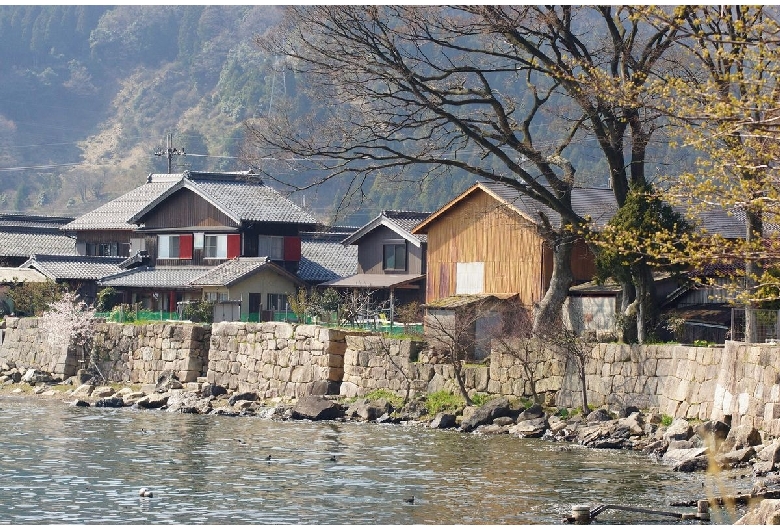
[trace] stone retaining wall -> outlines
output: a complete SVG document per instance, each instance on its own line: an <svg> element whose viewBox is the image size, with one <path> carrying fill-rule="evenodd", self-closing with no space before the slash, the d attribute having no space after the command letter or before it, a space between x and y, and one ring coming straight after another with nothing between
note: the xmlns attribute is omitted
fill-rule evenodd
<svg viewBox="0 0 780 530"><path fill-rule="evenodd" d="M251 323L223 322L213 325L209 355L208 382L233 390L257 392L261 398L288 397L298 397L314 393L336 393L344 374L344 357L348 332L309 325L295 325L275 322Z"/></svg>
<svg viewBox="0 0 780 530"><path fill-rule="evenodd" d="M615 407L633 405L641 408L656 407L660 413L675 417L724 420L730 420L733 426L747 424L773 435L780 435L780 348L772 345L754 345L727 341L724 347L697 347L677 345L636 345L602 344L595 347L586 368L589 402L597 407L603 404ZM572 367L568 367L555 401L560 406L577 406L581 405L580 386Z"/></svg>
<svg viewBox="0 0 780 530"><path fill-rule="evenodd" d="M181 382L194 382L198 377L205 376L208 363L210 328L202 325L182 323L155 323L136 325L132 324L102 323L97 325L94 344L99 361L97 365L102 374L109 380L149 383L155 383L164 372L173 372Z"/></svg>
<svg viewBox="0 0 780 530"><path fill-rule="evenodd" d="M48 331L38 328L38 318L28 318L6 317L5 322L5 330L2 345L0 345L0 361L9 361L28 368L36 368L50 373L58 377L65 378L75 374L77 369L77 360L75 348L64 346L53 346L48 341Z"/></svg>
<svg viewBox="0 0 780 530"><path fill-rule="evenodd" d="M457 392L452 366L422 350L421 343L388 339L365 333L283 323L222 323L210 327L183 323L163 323L142 325L99 323L94 341L100 358L99 368L109 379L153 383L163 372L172 371L185 383L205 374L210 382L232 390L257 392L261 398L288 397L326 393L354 397L379 389L412 396L444 389ZM745 423L775 435L780 435L780 349L776 346L727 342L724 348L706 348L677 345L643 345L600 344L595 347L586 366L588 397L591 407L632 405L643 409L652 408L674 417L731 420L733 425ZM528 369L532 372L537 391L555 406L576 407L581 405L581 393L575 367L548 352L540 352L533 363L523 363L517 356L493 350L488 365L467 367L465 381L469 391L512 397L531 396ZM0 359L67 377L78 370L74 349L51 347L36 318L7 318Z"/></svg>
<svg viewBox="0 0 780 530"><path fill-rule="evenodd" d="M109 323L100 323L96 326L94 345L98 360L97 367L108 380L154 383L163 372L171 371L183 382L195 381L199 377L204 375L208 362L209 329L203 326L183 323L160 323L140 325ZM7 317L5 338L0 348L0 361L11 361L21 366L42 369L64 379L75 374L80 367L76 348L53 347L48 343L46 331L38 329L38 318L19 318Z"/></svg>

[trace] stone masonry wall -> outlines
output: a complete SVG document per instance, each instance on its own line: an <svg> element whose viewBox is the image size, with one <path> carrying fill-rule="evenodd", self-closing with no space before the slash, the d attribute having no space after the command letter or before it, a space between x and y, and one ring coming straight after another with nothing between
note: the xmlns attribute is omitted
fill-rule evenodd
<svg viewBox="0 0 780 530"><path fill-rule="evenodd" d="M53 346L48 341L48 331L38 328L38 318L28 318L6 317L3 342L0 346L0 361L10 361L20 366L39 369L65 379L75 374L77 370L77 359L75 350L66 346Z"/></svg>
<svg viewBox="0 0 780 530"><path fill-rule="evenodd" d="M142 325L99 323L95 337L100 369L111 380L154 383L163 372L172 371L185 383L205 374L210 382L237 391L256 391L261 398L296 397L313 393L338 393L347 397L360 396L379 388L411 396L445 389L457 393L452 366L421 351L422 344L312 326L281 323L222 323L210 327L183 323L162 323ZM588 399L591 407L632 405L677 417L724 420L730 418L733 425L748 424L773 435L780 435L780 347L727 342L724 348L694 347L679 345L640 345L600 344L595 347L586 366ZM488 365L469 366L464 377L469 391L512 397L531 396L528 368L532 372L537 391L555 406L580 407L581 393L575 367L547 352L525 365L516 356L493 349ZM46 332L38 328L37 318L7 318L0 359L23 366L38 368L62 377L73 375L78 368L74 350L49 346Z"/></svg>
<svg viewBox="0 0 780 530"><path fill-rule="evenodd" d="M310 325L294 325L276 322L254 323L222 322L213 325L209 355L208 381L232 390L257 392L261 398L288 397L298 397L314 393L336 393L344 374L344 357L347 332Z"/></svg>
<svg viewBox="0 0 780 530"><path fill-rule="evenodd" d="M103 375L110 380L149 383L155 383L164 372L172 372L182 382L194 382L199 377L206 375L210 334L210 328L199 324L175 323L153 323L137 325L131 324L106 323L98 324L94 342L99 361L97 365Z"/></svg>
<svg viewBox="0 0 780 530"><path fill-rule="evenodd" d="M208 363L209 329L203 326L183 323L160 323L140 325L109 323L99 323L96 327L94 343L98 357L97 367L108 380L154 383L163 372L171 371L183 382L195 381L199 377L204 375ZM5 335L0 351L0 361L11 361L21 366L38 368L64 378L74 375L80 367L77 361L78 357L74 348L54 347L48 343L46 331L38 329L38 318L17 318L7 317Z"/></svg>
<svg viewBox="0 0 780 530"><path fill-rule="evenodd" d="M729 417L733 425L748 424L773 435L780 435L780 349L772 345L747 344L727 341L724 348L696 347L677 345L634 345L602 344L595 347L591 359L586 366L588 395L591 405L634 405L641 408L656 407L660 413L676 417L725 420ZM555 402L560 406L577 406L581 405L580 386L572 368L567 369Z"/></svg>

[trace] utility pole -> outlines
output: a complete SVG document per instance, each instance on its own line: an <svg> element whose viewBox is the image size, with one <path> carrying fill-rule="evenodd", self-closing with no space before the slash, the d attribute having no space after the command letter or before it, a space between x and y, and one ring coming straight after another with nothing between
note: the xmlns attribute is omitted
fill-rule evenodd
<svg viewBox="0 0 780 530"><path fill-rule="evenodd" d="M165 149L157 148L154 153L155 156L165 156L167 159L167 172L168 174L172 173L172 158L174 155L179 156L185 156L185 153L183 149L175 148L172 147L172 133L167 133L167 146Z"/></svg>

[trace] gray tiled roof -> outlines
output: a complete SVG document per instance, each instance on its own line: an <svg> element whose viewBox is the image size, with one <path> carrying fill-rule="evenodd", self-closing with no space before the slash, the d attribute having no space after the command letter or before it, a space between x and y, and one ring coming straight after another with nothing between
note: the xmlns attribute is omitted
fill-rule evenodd
<svg viewBox="0 0 780 530"><path fill-rule="evenodd" d="M601 228L617 213L617 203L612 189L590 188L573 188L572 193L572 206L575 212L582 216L590 216L597 228ZM743 212L735 212L731 214L720 208L713 207L696 216L697 223L711 233L720 235L727 238L743 238L745 233ZM478 184L513 206L537 222L539 221L539 211L545 212L556 229L560 226L560 216L552 210L531 199L522 195L515 189L503 184L492 182L483 182ZM676 211L684 214L684 208L675 207Z"/></svg>
<svg viewBox="0 0 780 530"><path fill-rule="evenodd" d="M0 256L17 257L28 257L34 254L46 254L71 256L76 254L75 238L61 233L43 232L32 230L7 229L0 226Z"/></svg>
<svg viewBox="0 0 780 530"><path fill-rule="evenodd" d="M146 183L78 218L63 227L70 230L136 229L135 221L179 189L187 188L204 198L239 223L243 221L255 221L315 224L316 219L258 178L247 172L231 173L214 173L187 172L179 174L150 174Z"/></svg>
<svg viewBox="0 0 780 530"><path fill-rule="evenodd" d="M72 256L38 255L33 255L19 268L33 268L54 280L96 280L120 272L119 264L125 259L120 257Z"/></svg>
<svg viewBox="0 0 780 530"><path fill-rule="evenodd" d="M263 184L259 178L255 177L235 178L231 180L215 178L198 178L192 177L188 180L193 181L198 189L202 190L203 194L233 217L242 221L277 222L308 224L316 224L317 220L294 203L272 188Z"/></svg>
<svg viewBox="0 0 780 530"><path fill-rule="evenodd" d="M596 227L603 227L614 215L617 211L617 202L611 189L593 188L573 188L572 193L572 208L579 216L590 216ZM504 202L512 206L536 223L541 223L540 212L547 216L554 228L560 228L561 218L557 212L535 200L523 195L516 189L507 185L491 181L478 183L478 185Z"/></svg>
<svg viewBox="0 0 780 530"><path fill-rule="evenodd" d="M209 267L185 266L171 266L169 267L143 267L126 271L103 278L98 284L102 286L121 287L156 288L192 288L191 281L202 275L210 269Z"/></svg>
<svg viewBox="0 0 780 530"><path fill-rule="evenodd" d="M209 270L203 274L195 278L191 283L195 286L229 286L263 269L271 269L278 274L289 277L293 281L299 282L299 280L287 271L269 261L267 257L244 257L242 258L236 258L225 262Z"/></svg>
<svg viewBox="0 0 780 530"><path fill-rule="evenodd" d="M318 283L340 279L357 273L358 253L358 248L354 245L345 246L341 244L345 233L301 233L301 258L297 276L308 283Z"/></svg>
<svg viewBox="0 0 780 530"><path fill-rule="evenodd" d="M39 229L58 230L64 225L72 221L75 218L69 217L38 215L17 214L0 214L0 227L31 228Z"/></svg>
<svg viewBox="0 0 780 530"><path fill-rule="evenodd" d="M60 228L73 218L20 214L0 214L0 256L13 257L28 257L34 254L76 255L75 239L63 233Z"/></svg>
<svg viewBox="0 0 780 530"><path fill-rule="evenodd" d="M382 212L385 216L403 229L410 233L412 232L413 228L427 218L432 212L399 211L394 210L389 210ZM416 234L415 236L422 242L427 242L427 234Z"/></svg>
<svg viewBox="0 0 780 530"><path fill-rule="evenodd" d="M427 234L412 234L411 230L430 215L430 212L422 212L400 211L389 210L382 212L376 217L343 240L342 244L346 246L355 244L366 235L375 229L380 226L384 226L394 231L407 240L418 246L422 243L427 241Z"/></svg>
<svg viewBox="0 0 780 530"><path fill-rule="evenodd" d="M63 229L74 230L107 230L118 229L131 230L137 228L135 224L129 222L130 218L136 214L151 202L157 199L166 191L176 185L179 179L171 179L148 182L101 206L77 218L72 222L66 225Z"/></svg>

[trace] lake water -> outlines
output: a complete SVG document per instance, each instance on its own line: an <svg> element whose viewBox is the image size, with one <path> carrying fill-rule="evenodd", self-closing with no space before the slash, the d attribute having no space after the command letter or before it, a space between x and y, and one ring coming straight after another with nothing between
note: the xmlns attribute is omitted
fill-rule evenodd
<svg viewBox="0 0 780 530"><path fill-rule="evenodd" d="M574 504L619 504L674 511L696 511L668 507L671 501L705 498L707 493L733 494L732 484L701 474L674 474L640 453L612 450L597 450L536 440L523 440L507 435L485 436L411 426L322 422L285 422L253 417L202 416L128 409L75 408L58 401L0 397L0 524L280 524L558 524ZM669 523L673 520L605 511L598 522L626 523L645 522ZM713 513L713 522L732 522L732 515ZM140 498L139 488L150 488L153 498Z"/></svg>

